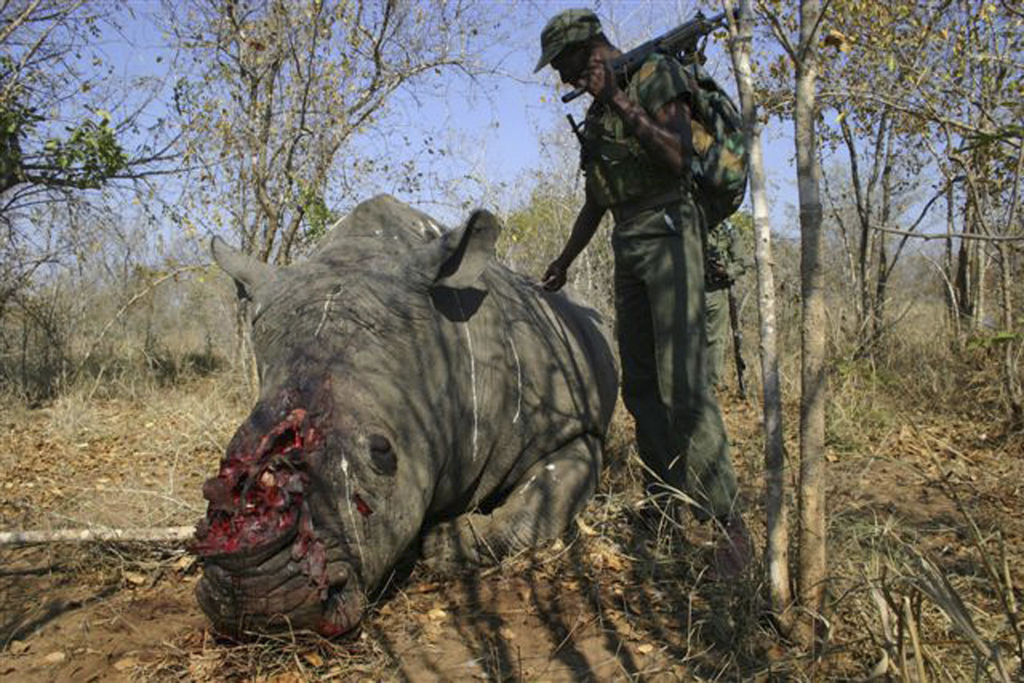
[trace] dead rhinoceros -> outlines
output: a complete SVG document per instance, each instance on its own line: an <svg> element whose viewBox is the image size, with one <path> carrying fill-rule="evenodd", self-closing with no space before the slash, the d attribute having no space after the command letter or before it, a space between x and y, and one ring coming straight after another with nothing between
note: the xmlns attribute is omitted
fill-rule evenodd
<svg viewBox="0 0 1024 683"><path fill-rule="evenodd" d="M388 197L379 197L359 206L326 236L319 251L303 264L276 268L251 259L214 239L213 256L253 305L253 336L262 390L257 405L229 443L218 474L203 486L209 510L197 529L195 547L204 560L204 575L197 588L198 601L217 629L231 634L250 629L309 628L330 636L353 629L363 614L366 593L379 587L405 551L421 540L423 556L442 566L488 563L559 535L592 494L600 468L602 446L617 393L616 364L597 314L559 294L549 294L494 260L494 243L500 227L493 215L478 211L460 228L445 233L432 219Z"/></svg>

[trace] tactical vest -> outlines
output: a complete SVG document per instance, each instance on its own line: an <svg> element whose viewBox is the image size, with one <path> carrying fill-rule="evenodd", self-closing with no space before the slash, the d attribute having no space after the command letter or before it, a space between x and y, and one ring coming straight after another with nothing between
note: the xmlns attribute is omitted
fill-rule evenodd
<svg viewBox="0 0 1024 683"><path fill-rule="evenodd" d="M585 174L587 191L601 208L610 208L647 197L666 195L677 192L682 196L689 187L689 171L682 177L673 173L661 162L653 157L627 129L619 116L610 107L595 102L588 110L582 133L581 166ZM653 61L648 61L626 87L625 92L633 102L639 102L638 85L643 78L645 68L654 66Z"/></svg>

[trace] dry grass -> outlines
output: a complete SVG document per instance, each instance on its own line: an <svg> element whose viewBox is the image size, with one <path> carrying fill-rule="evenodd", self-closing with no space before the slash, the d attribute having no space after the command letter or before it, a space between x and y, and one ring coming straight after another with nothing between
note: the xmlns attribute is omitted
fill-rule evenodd
<svg viewBox="0 0 1024 683"><path fill-rule="evenodd" d="M200 493L202 481L214 470L226 443L248 409L245 393L229 375L162 389L153 388L133 400L122 398L98 400L80 392L63 396L44 408L31 410L15 403L0 410L0 423L8 425L0 440L4 468L0 474L0 486L7 494L0 509L0 520L6 528L127 527L172 526L192 523L205 509Z"/></svg>
<svg viewBox="0 0 1024 683"><path fill-rule="evenodd" d="M979 537L976 546L953 549L945 546L937 555L927 551L930 541L886 519L872 528L860 529L847 537L839 552L833 552L833 586L839 595L833 604L835 629L833 651L850 658L850 663L876 677L895 675L905 680L986 680L1011 681L1011 673L1021 667L1022 645L1009 557L1004 543L997 549ZM851 638L851 631L859 628L860 638ZM965 515L964 523L973 527L973 522Z"/></svg>
<svg viewBox="0 0 1024 683"><path fill-rule="evenodd" d="M1024 556L1024 526L1018 521L1024 435L1007 431L994 363L976 350L956 355L939 337L897 339L877 363L866 359L837 364L830 389L828 457L831 463L830 510L830 648L820 666L839 665L832 671L870 679L937 680L1009 680L1020 675L1024 658L1015 606L1021 596L1013 574Z"/></svg>
<svg viewBox="0 0 1024 683"><path fill-rule="evenodd" d="M367 637L345 643L329 641L308 633L292 633L276 637L261 635L246 643L218 642L206 629L198 632L187 632L167 645L162 657L139 667L137 674L145 680L189 680L198 682L232 680L304 681L349 680L379 681L388 679L385 673L392 665L392 659Z"/></svg>
<svg viewBox="0 0 1024 683"><path fill-rule="evenodd" d="M631 422L622 409L615 415L600 489L577 526L560 544L481 574L443 579L418 568L389 584L353 641L329 642L305 633L238 643L221 642L208 632L189 595L199 569L174 550L108 545L70 551L39 548L6 564L50 567L48 582L26 582L18 589L37 601L86 585L92 597L66 592L78 615L112 610L123 620L145 605L172 602L183 616L155 641L126 654L116 648L104 654L134 677L147 680L416 680L433 676L503 680L572 680L584 675L600 680L884 680L1003 680L1020 675L1021 639L1017 612L1024 527L1017 517L1024 471L1024 436L1005 432L986 383L992 370L984 355L967 355L953 363L941 347L923 347L915 356L903 348L887 363L860 360L837 365L832 376L829 421L830 593L828 647L817 662L773 632L766 610L762 567L729 586L708 579L712 530L679 513L680 501L644 498L642 468L633 451ZM229 436L250 407L243 383L225 375L140 393L132 400L79 393L34 411L9 403L0 412L4 443L0 449L0 518L5 528L189 524L202 514L201 482L214 471ZM757 405L740 403L726 391L726 416L750 526L760 548L764 535L761 506L762 448ZM796 406L786 405L787 433L796 430ZM46 642L46 626L24 643ZM933 366L941 361L953 369L943 374ZM92 637L106 629L92 621Z"/></svg>

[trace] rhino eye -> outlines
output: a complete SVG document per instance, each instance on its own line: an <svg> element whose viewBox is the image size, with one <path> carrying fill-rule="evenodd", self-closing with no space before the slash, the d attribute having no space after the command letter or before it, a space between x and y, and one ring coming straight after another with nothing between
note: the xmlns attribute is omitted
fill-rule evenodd
<svg viewBox="0 0 1024 683"><path fill-rule="evenodd" d="M369 437L369 444L371 465L374 470L380 474L389 476L393 476L397 470L397 457L392 448L391 442L384 435L374 434Z"/></svg>

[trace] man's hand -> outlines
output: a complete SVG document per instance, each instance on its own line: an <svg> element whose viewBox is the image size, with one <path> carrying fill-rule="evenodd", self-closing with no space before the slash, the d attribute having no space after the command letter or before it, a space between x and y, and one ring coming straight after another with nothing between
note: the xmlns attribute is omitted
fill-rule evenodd
<svg viewBox="0 0 1024 683"><path fill-rule="evenodd" d="M568 269L590 241L599 224L601 219L605 212L594 200L590 192L587 192L585 201L575 220L569 237L562 251L556 259L550 263L541 279L540 285L546 290L553 292L560 290L566 283Z"/></svg>
<svg viewBox="0 0 1024 683"><path fill-rule="evenodd" d="M553 292L559 291L566 283L567 279L567 268L560 260L556 259L547 268L541 280L541 285L545 290Z"/></svg>
<svg viewBox="0 0 1024 683"><path fill-rule="evenodd" d="M576 83L577 87L585 90L593 96L595 100L604 103L609 103L619 92L617 80L611 68L610 60L595 52L590 58L586 67Z"/></svg>

